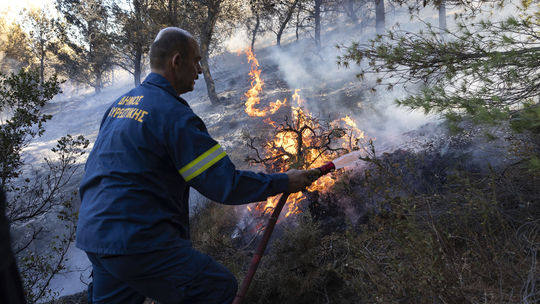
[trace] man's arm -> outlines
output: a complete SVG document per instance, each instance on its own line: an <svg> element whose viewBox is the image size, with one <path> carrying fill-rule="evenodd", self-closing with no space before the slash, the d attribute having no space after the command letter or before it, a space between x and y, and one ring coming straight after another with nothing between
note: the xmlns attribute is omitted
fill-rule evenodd
<svg viewBox="0 0 540 304"><path fill-rule="evenodd" d="M202 121L195 114L177 122L172 132L170 140L171 144L172 156L178 171L187 183L202 194L215 201L230 204L239 204L264 200L268 197L283 192L296 192L303 189L311 183L318 174L318 170L292 170L286 173L271 174L257 173L250 171L237 170L223 149L207 132Z"/></svg>

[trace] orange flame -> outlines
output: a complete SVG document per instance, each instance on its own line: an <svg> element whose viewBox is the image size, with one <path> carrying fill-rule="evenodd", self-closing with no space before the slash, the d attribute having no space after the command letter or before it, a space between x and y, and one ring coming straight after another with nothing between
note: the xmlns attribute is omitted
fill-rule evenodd
<svg viewBox="0 0 540 304"><path fill-rule="evenodd" d="M305 100L301 99L300 94L299 96L300 89L295 89L295 91L292 97L298 107L300 107L304 106Z"/></svg>
<svg viewBox="0 0 540 304"><path fill-rule="evenodd" d="M292 114L292 126L308 126L302 133L289 130L283 130L277 133L274 138L268 141L265 146L265 153L271 157L279 157L283 160L287 160L292 155L297 155L300 148L318 145L311 133L319 127L310 113L303 109L307 102L300 97L300 89L296 89L292 96L295 106L291 106ZM260 76L261 72L258 61L252 51L248 49L245 53L251 65L250 75L251 79L251 88L244 94L247 98L245 105L245 111L249 116L262 117L275 113L282 106L286 104L287 100L282 101L270 102L269 106L261 110L256 108L260 101L259 95L262 91L264 83ZM331 125L338 127L344 123L350 132L342 137L342 148L349 149L357 141L364 138L364 132L358 129L356 122L348 116L332 121ZM304 163L309 164L311 168L317 168L332 160L329 156L319 152L315 149L301 150ZM302 192L289 194L286 206L287 210L286 217L300 213L300 205L306 198ZM335 179L329 174L320 178L306 189L310 192L326 190L335 183ZM279 201L280 195L268 198L266 202L255 205L255 208L247 207L249 211L255 210L263 214L267 214L273 210ZM268 117L263 121L277 129L276 123ZM273 169L279 172L283 172L287 169L276 165ZM302 136L303 147L298 147L298 136Z"/></svg>
<svg viewBox="0 0 540 304"><path fill-rule="evenodd" d="M263 121L268 124L275 128L277 128L277 126L276 122L273 121L269 118L265 118Z"/></svg>
<svg viewBox="0 0 540 304"><path fill-rule="evenodd" d="M332 124L335 125L339 125L343 121L350 131L344 135L342 143L342 147L346 149L351 149L361 140L365 139L365 133L358 128L356 122L347 115L340 119L335 120Z"/></svg>
<svg viewBox="0 0 540 304"><path fill-rule="evenodd" d="M262 91L262 87L264 86L264 80L260 77L261 71L259 68L259 63L251 49L249 49L245 52L248 60L251 64L251 68L249 74L251 81L251 88L244 94L247 98L245 105L245 112L250 116L259 117L263 117L269 114L274 114L279 108L287 103L286 98L282 101L278 100L274 102L270 102L269 106L263 110L255 108L260 104L260 99L259 95Z"/></svg>
<svg viewBox="0 0 540 304"><path fill-rule="evenodd" d="M357 125L356 122L355 122L347 115L344 117L340 119L345 122L347 125L352 127L356 129L357 129Z"/></svg>

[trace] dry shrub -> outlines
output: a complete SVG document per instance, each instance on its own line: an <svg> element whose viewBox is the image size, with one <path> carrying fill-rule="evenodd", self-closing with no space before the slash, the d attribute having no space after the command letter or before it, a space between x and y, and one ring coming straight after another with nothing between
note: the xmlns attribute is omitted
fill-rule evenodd
<svg viewBox="0 0 540 304"><path fill-rule="evenodd" d="M271 249L262 262L246 299L246 303L325 303L332 298L331 303L339 303L342 298L351 292L346 289L347 285L340 271L341 261L345 254L342 246L334 247L334 241L342 242L339 238L331 235L323 236L319 228L307 213L299 219L298 226L288 228L280 239L274 242Z"/></svg>
<svg viewBox="0 0 540 304"><path fill-rule="evenodd" d="M235 274L239 273L241 268L247 259L247 254L242 248L241 239L236 239L232 237L236 230L239 217L234 206L231 206L208 202L197 209L190 220L191 236L194 248L202 252L211 256L231 270Z"/></svg>
<svg viewBox="0 0 540 304"><path fill-rule="evenodd" d="M365 246L359 246L357 254L365 280L362 285L366 293L372 288L373 297L368 300L383 303L522 303L525 296L519 292L526 282L532 262L527 253L537 249L531 248L529 243L521 240L513 226L503 218L502 214L493 204L482 197L471 195L467 201L461 202L446 201L451 207L435 215L436 207L447 197L417 197L413 199L392 202L392 211L375 219L371 224L370 229L363 233L361 242Z"/></svg>

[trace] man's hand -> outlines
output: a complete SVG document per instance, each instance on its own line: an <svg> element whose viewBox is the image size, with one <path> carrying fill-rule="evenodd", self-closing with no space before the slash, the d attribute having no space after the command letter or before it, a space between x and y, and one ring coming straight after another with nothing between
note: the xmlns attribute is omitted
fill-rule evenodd
<svg viewBox="0 0 540 304"><path fill-rule="evenodd" d="M321 173L320 169L300 170L292 169L286 172L288 176L289 180L288 193L294 193L302 190L313 183L314 181L320 177Z"/></svg>

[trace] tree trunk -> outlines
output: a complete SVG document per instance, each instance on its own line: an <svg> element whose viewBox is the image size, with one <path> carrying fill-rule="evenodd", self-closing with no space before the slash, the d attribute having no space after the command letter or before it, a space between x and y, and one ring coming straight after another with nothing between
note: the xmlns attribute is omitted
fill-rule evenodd
<svg viewBox="0 0 540 304"><path fill-rule="evenodd" d="M170 0L168 1L169 19L169 26L178 26L177 21L177 0Z"/></svg>
<svg viewBox="0 0 540 304"><path fill-rule="evenodd" d="M353 0L347 0L345 4L346 4L346 15L350 18L353 23L358 23L358 18L354 9L354 5Z"/></svg>
<svg viewBox="0 0 540 304"><path fill-rule="evenodd" d="M315 31L315 41L317 49L320 49L321 45L320 35L321 29L321 10L322 0L315 0L314 11Z"/></svg>
<svg viewBox="0 0 540 304"><path fill-rule="evenodd" d="M439 26L441 33L445 31L447 29L446 16L446 9L445 0L441 0L441 2L438 9L439 11Z"/></svg>
<svg viewBox="0 0 540 304"><path fill-rule="evenodd" d="M96 76L95 83L94 87L95 91L96 94L101 92L102 86L102 72L96 72Z"/></svg>
<svg viewBox="0 0 540 304"><path fill-rule="evenodd" d="M220 0L216 0L212 1L209 1L208 6L207 17L202 29L201 41L200 45L201 53L201 66L207 88L207 92L211 103L215 105L219 103L219 99L216 92L215 84L210 72L209 61L209 48L212 40L213 32L219 13L220 6L221 2Z"/></svg>
<svg viewBox="0 0 540 304"><path fill-rule="evenodd" d="M138 29L139 33L136 36L137 41L135 43L135 54L133 59L134 67L134 84L136 88L141 82L141 63L143 50L142 47L142 35L140 32L142 30L141 2L137 0L133 0L134 11L138 25Z"/></svg>
<svg viewBox="0 0 540 304"><path fill-rule="evenodd" d="M142 47L138 46L137 47L134 60L134 85L137 86L141 84L141 71L142 51Z"/></svg>
<svg viewBox="0 0 540 304"><path fill-rule="evenodd" d="M295 0L291 6L290 6L288 11L284 20L280 25L280 27L277 34L277 45L280 46L281 46L281 38L284 31L287 25L291 18L295 8L299 0Z"/></svg>
<svg viewBox="0 0 540 304"><path fill-rule="evenodd" d="M300 9L298 9L297 12L296 16L296 20L295 33L296 41L299 41L299 37L300 21Z"/></svg>
<svg viewBox="0 0 540 304"><path fill-rule="evenodd" d="M254 45L256 38L257 33L260 26L260 16L258 12L255 14L256 20L256 22L253 30L252 31L251 48L252 53L254 50Z"/></svg>
<svg viewBox="0 0 540 304"><path fill-rule="evenodd" d="M43 42L41 45L40 60L40 84L42 85L44 82L44 68L45 50Z"/></svg>
<svg viewBox="0 0 540 304"><path fill-rule="evenodd" d="M201 66L203 73L203 74L207 89L207 93L211 103L215 105L219 104L219 99L216 92L215 85L214 81L211 74L208 62L208 58L204 56L202 56L201 62Z"/></svg>
<svg viewBox="0 0 540 304"><path fill-rule="evenodd" d="M379 34L383 34L385 29L385 15L384 0L375 0L376 6L376 33Z"/></svg>

